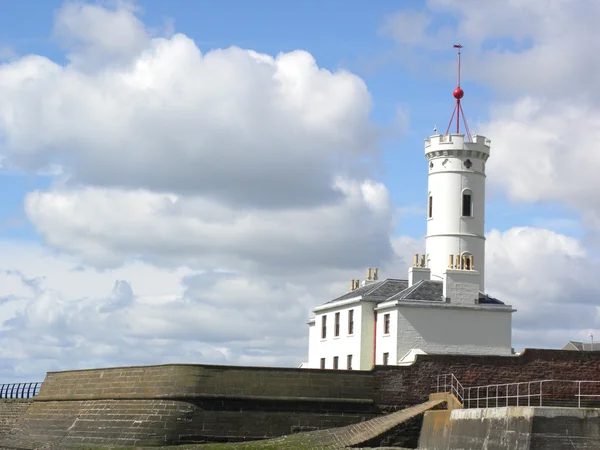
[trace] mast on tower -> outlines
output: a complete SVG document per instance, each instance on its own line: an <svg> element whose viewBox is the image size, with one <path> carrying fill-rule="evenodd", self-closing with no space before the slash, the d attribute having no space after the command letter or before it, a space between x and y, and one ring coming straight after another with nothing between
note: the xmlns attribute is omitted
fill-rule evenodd
<svg viewBox="0 0 600 450"><path fill-rule="evenodd" d="M456 100L456 102L451 118L446 131L444 135L448 135L453 122L456 117L456 134L460 134L460 118L462 115L464 126L468 140L472 141L471 134L464 113L461 103L461 99L462 99L464 95L464 90L460 87L461 65L461 51L462 45L458 44L454 44L454 48L458 49L457 86L453 92L453 96Z"/></svg>

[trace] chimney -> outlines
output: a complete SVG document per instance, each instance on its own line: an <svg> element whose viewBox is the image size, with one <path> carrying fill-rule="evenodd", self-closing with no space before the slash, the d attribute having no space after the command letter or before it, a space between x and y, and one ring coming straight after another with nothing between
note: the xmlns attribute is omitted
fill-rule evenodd
<svg viewBox="0 0 600 450"><path fill-rule="evenodd" d="M414 260L414 266L409 268L409 276L408 274L409 287L423 280L430 280L431 276L431 272L430 268L426 267L425 255L420 255L420 265L419 262L419 255L415 253Z"/></svg>
<svg viewBox="0 0 600 450"><path fill-rule="evenodd" d="M378 268L374 268L373 278L376 282L378 279Z"/></svg>
<svg viewBox="0 0 600 450"><path fill-rule="evenodd" d="M360 284L360 281L358 280L354 280L355 286L354 284L354 289L358 289Z"/></svg>
<svg viewBox="0 0 600 450"><path fill-rule="evenodd" d="M352 291L356 288L354 287L355 285L355 281L353 278L350 283L350 291Z"/></svg>
<svg viewBox="0 0 600 450"><path fill-rule="evenodd" d="M418 266L418 262L419 256L418 254L414 254L413 267L417 267Z"/></svg>
<svg viewBox="0 0 600 450"><path fill-rule="evenodd" d="M470 263L469 266L470 270L475 270L474 263L474 259L473 255L470 255L469 258Z"/></svg>
<svg viewBox="0 0 600 450"><path fill-rule="evenodd" d="M367 270L367 275L366 279L367 281L371 281L372 278L371 273L372 269L369 267Z"/></svg>
<svg viewBox="0 0 600 450"><path fill-rule="evenodd" d="M450 268L450 269L454 268L454 255L450 254L449 256L448 263L448 268Z"/></svg>

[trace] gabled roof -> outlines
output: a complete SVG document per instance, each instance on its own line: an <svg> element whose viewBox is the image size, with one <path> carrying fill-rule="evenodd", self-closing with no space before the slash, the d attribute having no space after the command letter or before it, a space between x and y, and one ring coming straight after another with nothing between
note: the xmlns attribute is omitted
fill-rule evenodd
<svg viewBox="0 0 600 450"><path fill-rule="evenodd" d="M361 297L361 300L370 301L382 301L404 290L408 287L408 280L390 279L380 281L376 281L349 292L335 299L326 303L331 303L352 298Z"/></svg>
<svg viewBox="0 0 600 450"><path fill-rule="evenodd" d="M584 343L576 341L569 341L563 348L562 350L588 351L600 351L600 343L593 344L589 343Z"/></svg>

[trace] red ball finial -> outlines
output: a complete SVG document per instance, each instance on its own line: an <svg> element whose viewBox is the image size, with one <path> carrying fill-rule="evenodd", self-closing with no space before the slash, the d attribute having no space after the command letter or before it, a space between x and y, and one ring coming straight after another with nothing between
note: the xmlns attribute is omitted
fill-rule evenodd
<svg viewBox="0 0 600 450"><path fill-rule="evenodd" d="M453 92L454 99L455 98L459 100L464 96L464 91L459 87L457 87Z"/></svg>

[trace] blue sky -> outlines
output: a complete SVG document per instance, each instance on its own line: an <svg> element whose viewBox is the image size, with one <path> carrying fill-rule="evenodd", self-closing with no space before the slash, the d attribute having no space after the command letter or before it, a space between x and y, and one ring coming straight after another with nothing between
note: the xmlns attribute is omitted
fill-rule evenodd
<svg viewBox="0 0 600 450"><path fill-rule="evenodd" d="M315 57L319 66L333 71L343 67L365 79L373 99L372 118L389 136L381 141L381 163L375 175L386 184L396 205L402 209L402 220L397 229L397 233L420 237L424 232L423 194L426 190L426 164L422 153L423 139L431 133L435 124L442 131L447 126L454 104L451 94L456 82L454 42L460 39L448 39L446 48L438 48L435 52L419 51L427 61L426 67L415 68L411 60L403 60L392 39L380 31L386 16L402 10L427 11L424 1L361 1L293 2L228 0L193 2L187 0L159 1L137 1L141 17L150 28L164 28L172 25L175 31L193 38L201 51L238 46L273 55L298 49L307 50ZM37 53L59 62L65 62L65 55L58 38L52 35L52 17L64 2L48 0L34 5L26 1L6 1L0 19L0 41L19 55ZM535 226L546 220L560 223L570 235L581 236L582 232L575 223L577 217L556 203L523 205L508 201L502 192L488 192L487 227L505 230L513 226ZM33 188L46 188L49 184L49 177L37 176L22 177L11 173L0 178L2 191L11 193L1 207L2 221L12 224L1 232L4 236L36 239L35 232L28 224L22 212L22 197ZM463 103L471 128L489 119L489 101L494 96L493 87L477 81L463 71L463 87L467 93ZM528 48L508 38L487 40L481 47L514 50ZM435 18L429 28L433 32L443 27L456 25L457 18L448 15ZM398 129L397 108L407 112L405 129ZM463 52L463 61L470 59L468 46ZM15 228L17 218L22 228Z"/></svg>
<svg viewBox="0 0 600 450"><path fill-rule="evenodd" d="M45 370L118 364L184 361L297 365L306 355L306 320L311 308L336 295L370 265L379 265L383 276L404 278L410 254L423 251L427 170L422 144L436 126L443 133L453 111L456 79L456 42L463 44L463 105L471 130L493 139L487 186L487 276L489 293L517 307L513 337L515 347L556 347L571 339L585 339L598 325L596 273L600 204L596 198L598 160L593 152L600 118L600 83L594 78L600 63L593 51L599 7L570 6L564 0L517 2L508 6L501 0L358 1L188 0L122 2L5 0L0 6L0 150L2 157L0 219L1 289L0 347L16 348L1 355L0 376L7 379L40 376ZM255 319L237 323L237 333L223 334L227 315L242 313ZM41 352L50 356L34 364L30 356ZM540 323L539 308L547 312Z"/></svg>

